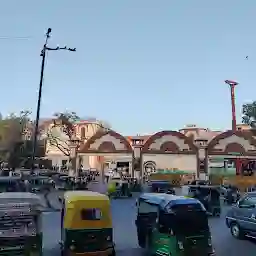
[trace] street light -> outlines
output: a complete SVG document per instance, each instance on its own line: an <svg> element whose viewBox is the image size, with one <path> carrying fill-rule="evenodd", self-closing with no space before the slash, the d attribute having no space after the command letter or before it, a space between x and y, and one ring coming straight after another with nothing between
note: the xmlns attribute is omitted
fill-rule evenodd
<svg viewBox="0 0 256 256"><path fill-rule="evenodd" d="M237 84L239 83L231 80L225 80L225 83L229 85L230 87L231 98L232 114L232 131L235 132L237 130L236 125L236 117L235 100L235 86L239 85Z"/></svg>
<svg viewBox="0 0 256 256"><path fill-rule="evenodd" d="M50 37L52 30L51 28L48 28L46 35L46 38L45 43L41 52L42 59L41 70L40 80L38 96L37 105L36 121L35 125L34 136L33 146L32 157L32 161L31 165L32 171L34 170L35 166L34 162L35 162L36 151L37 145L37 139L39 122L40 114L41 103L42 91L43 79L44 75L45 59L46 55L46 51L52 51L65 50L73 52L77 51L76 50L76 48L71 48L63 47L49 48L47 44L48 44L48 40Z"/></svg>

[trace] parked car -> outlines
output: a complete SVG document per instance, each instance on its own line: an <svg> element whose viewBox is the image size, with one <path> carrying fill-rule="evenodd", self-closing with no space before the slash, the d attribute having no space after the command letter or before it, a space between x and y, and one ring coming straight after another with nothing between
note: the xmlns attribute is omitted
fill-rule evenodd
<svg viewBox="0 0 256 256"><path fill-rule="evenodd" d="M226 224L228 228L230 228L231 233L235 238L240 239L244 238L246 236L252 237L256 238L256 192L252 192L248 193L239 200L228 212L226 216Z"/></svg>

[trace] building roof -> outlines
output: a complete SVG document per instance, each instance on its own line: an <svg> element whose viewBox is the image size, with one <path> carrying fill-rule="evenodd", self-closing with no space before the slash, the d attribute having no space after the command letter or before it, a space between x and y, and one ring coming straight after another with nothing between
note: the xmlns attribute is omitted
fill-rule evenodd
<svg viewBox="0 0 256 256"><path fill-rule="evenodd" d="M209 131L202 130L201 132L199 129L199 131L194 138L195 142L197 139L197 141L201 140L205 141L209 141L213 139L216 136L222 133L222 131L213 131L207 130Z"/></svg>

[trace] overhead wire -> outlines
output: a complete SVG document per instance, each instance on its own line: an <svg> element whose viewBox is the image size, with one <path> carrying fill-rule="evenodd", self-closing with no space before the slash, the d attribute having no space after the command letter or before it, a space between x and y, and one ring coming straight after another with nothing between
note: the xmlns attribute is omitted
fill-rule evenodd
<svg viewBox="0 0 256 256"><path fill-rule="evenodd" d="M32 39L32 37L26 36L19 36L21 37L13 36L14 37L10 36L0 36L0 40L27 40Z"/></svg>

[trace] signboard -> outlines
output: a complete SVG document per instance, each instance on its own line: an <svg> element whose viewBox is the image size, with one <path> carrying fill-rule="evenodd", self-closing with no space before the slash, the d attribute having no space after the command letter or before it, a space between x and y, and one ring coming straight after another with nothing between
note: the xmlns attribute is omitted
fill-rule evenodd
<svg viewBox="0 0 256 256"><path fill-rule="evenodd" d="M217 157L215 158L210 158L208 164L208 172L209 174L218 175L236 175L236 166L235 161L232 161L232 159L226 159L223 157Z"/></svg>

